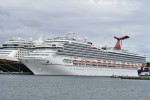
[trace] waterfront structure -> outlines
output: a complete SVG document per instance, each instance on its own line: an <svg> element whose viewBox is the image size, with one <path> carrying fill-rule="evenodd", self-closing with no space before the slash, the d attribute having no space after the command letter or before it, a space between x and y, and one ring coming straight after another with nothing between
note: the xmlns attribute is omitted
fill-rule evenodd
<svg viewBox="0 0 150 100"><path fill-rule="evenodd" d="M120 76L138 76L137 69L141 67L141 65L146 63L146 57L126 51L121 49L120 41L130 37L126 36L121 38L117 38L115 37L118 41L115 47L116 48L112 48L108 47L99 48L95 46L91 42L87 42L87 39L82 40L73 38L70 35L73 33L69 33L68 36L49 39L44 42L44 44L47 44L51 47L38 50L35 50L29 53L29 55L18 59L24 64L36 75L65 75L86 76L115 76L113 75Z"/></svg>

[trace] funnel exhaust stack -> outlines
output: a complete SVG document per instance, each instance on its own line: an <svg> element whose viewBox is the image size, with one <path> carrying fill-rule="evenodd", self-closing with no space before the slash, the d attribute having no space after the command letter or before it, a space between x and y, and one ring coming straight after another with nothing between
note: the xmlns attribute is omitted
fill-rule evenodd
<svg viewBox="0 0 150 100"><path fill-rule="evenodd" d="M122 40L124 40L128 38L129 38L129 36L125 36L120 38L116 37L113 38L117 39L117 42L115 46L115 49L120 50L121 50L121 44Z"/></svg>

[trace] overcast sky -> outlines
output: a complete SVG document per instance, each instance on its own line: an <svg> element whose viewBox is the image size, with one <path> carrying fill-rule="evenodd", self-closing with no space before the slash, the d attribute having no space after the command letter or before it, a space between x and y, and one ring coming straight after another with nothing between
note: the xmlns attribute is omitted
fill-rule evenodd
<svg viewBox="0 0 150 100"><path fill-rule="evenodd" d="M84 39L84 37L87 37L89 41L96 43L98 45L102 45L115 46L116 40L112 37L116 36L120 37L126 35L131 37L127 40L123 41L123 48L133 52L136 52L144 54L148 57L150 56L150 0L0 0L0 44L7 40L13 37L20 37L26 39L31 37L36 38L42 33L45 38L49 38L57 36L65 36L67 32L74 32L77 34L74 36Z"/></svg>

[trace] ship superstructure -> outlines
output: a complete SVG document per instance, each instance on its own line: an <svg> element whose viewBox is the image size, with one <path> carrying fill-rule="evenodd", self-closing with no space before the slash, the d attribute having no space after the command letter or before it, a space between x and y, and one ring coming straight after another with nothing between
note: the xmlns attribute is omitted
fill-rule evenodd
<svg viewBox="0 0 150 100"><path fill-rule="evenodd" d="M141 65L146 63L145 57L136 54L130 53L124 50L112 48L99 48L93 45L91 42L87 42L86 38L85 40L84 40L72 38L69 36L65 36L67 37L60 37L49 39L44 42L44 44L48 44L50 47L46 49L37 50L33 51L27 56L18 59L23 63L36 75L64 75L93 76L110 76L114 75L121 76L138 76L137 70ZM47 53L44 56L43 52Z"/></svg>
<svg viewBox="0 0 150 100"><path fill-rule="evenodd" d="M21 63L17 58L25 56L27 56L30 50L31 51L34 47L35 49L36 44L38 44L38 42L36 41L34 41L31 39L27 41L28 40L24 40L20 38L13 38L9 40L2 44L2 46L0 48L0 70L2 70L4 72L10 72L8 73L15 72L31 72L28 68L24 66L25 65Z"/></svg>

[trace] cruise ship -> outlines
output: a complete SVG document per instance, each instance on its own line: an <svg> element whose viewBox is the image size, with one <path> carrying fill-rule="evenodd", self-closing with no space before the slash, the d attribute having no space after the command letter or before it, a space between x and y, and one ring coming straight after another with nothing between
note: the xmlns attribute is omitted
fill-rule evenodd
<svg viewBox="0 0 150 100"><path fill-rule="evenodd" d="M31 72L30 69L29 69L16 58L22 57L28 55L29 51L31 51L34 47L35 49L35 46L38 42L38 40L33 41L31 38L29 41L26 41L20 38L13 38L9 40L2 44L2 46L0 48L0 68L1 72L6 72L10 73L15 72Z"/></svg>
<svg viewBox="0 0 150 100"><path fill-rule="evenodd" d="M49 45L49 48L45 48L38 50L36 50L36 49L29 53L29 55L18 59L29 68L34 74L35 75L63 75L84 76L134 76L138 76L138 71L137 73L138 68L139 68L146 63L146 58L147 57L132 53L130 53L126 50L122 50L120 42L125 39L130 38L127 36L120 38L115 37L117 40L116 46L113 48L107 47L99 48L95 46L91 42L87 42L87 38L83 40L74 38L71 35L75 33L69 33L67 36L63 37L58 37L47 40L43 43Z"/></svg>

